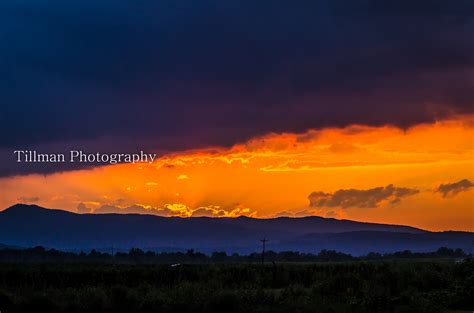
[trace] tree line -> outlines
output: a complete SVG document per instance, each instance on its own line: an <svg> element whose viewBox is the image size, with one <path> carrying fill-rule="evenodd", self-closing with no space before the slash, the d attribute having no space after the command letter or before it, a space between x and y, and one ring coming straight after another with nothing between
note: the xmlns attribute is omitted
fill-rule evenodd
<svg viewBox="0 0 474 313"><path fill-rule="evenodd" d="M87 252L67 252L54 249L47 249L41 246L24 249L16 249L8 248L0 250L0 262L102 262L107 263L111 262L126 263L192 263L196 264L217 263L257 263L262 261L262 254L256 252L244 255L236 253L230 254L221 251L217 251L210 254L205 254L201 252L197 252L191 249L184 252L163 252L145 251L138 248L133 248L126 252L107 253L94 250ZM441 247L435 251L429 252L413 252L408 250L391 253L379 253L373 252L363 256L356 256L332 250L323 250L318 253L302 253L294 251L287 251L277 252L269 250L265 252L265 262L339 262L365 260L418 259L436 259L443 258L462 259L472 256L466 253L461 249L453 249Z"/></svg>

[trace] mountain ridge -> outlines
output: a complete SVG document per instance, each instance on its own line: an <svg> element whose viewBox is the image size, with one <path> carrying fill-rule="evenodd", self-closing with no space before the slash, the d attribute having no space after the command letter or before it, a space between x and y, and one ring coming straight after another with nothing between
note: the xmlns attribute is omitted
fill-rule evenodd
<svg viewBox="0 0 474 313"><path fill-rule="evenodd" d="M397 227L416 232L420 231L423 232L430 232L430 231L412 226L396 224L390 224L367 222L342 219L329 218L318 216L305 216L299 217L283 216L267 218L257 218L245 216L231 217L209 217L205 216L193 217L177 217L179 216L166 217L153 214L125 213L102 213L98 214L92 213L78 213L60 209L47 208L32 204L17 203L1 211L0 214L7 214L10 212L25 211L29 213L42 211L49 212L59 212L67 214L86 216L90 215L101 216L114 216L118 215L123 216L149 216L166 219L198 219L205 220L203 219L222 220L246 220L259 221L257 222L264 221L304 220L309 220L332 221L354 223L369 225L377 225L391 227Z"/></svg>
<svg viewBox="0 0 474 313"><path fill-rule="evenodd" d="M0 240L3 244L26 247L42 246L68 250L109 249L113 247L126 250L133 247L153 249L159 251L163 246L168 250L192 249L205 252L219 251L234 252L252 252L260 250L260 239L264 237L271 239L267 247L276 251L289 250L304 252L316 252L322 249L329 249L356 254L365 253L373 247L378 247L374 252L402 250L407 247L415 251L425 251L442 246L457 248L470 248L474 234L467 232L464 236L458 233L432 232L408 226L370 223L314 217L258 219L249 217L233 218L222 218L200 217L187 218L134 214L79 214L63 210L49 209L34 205L17 204L0 212Z"/></svg>

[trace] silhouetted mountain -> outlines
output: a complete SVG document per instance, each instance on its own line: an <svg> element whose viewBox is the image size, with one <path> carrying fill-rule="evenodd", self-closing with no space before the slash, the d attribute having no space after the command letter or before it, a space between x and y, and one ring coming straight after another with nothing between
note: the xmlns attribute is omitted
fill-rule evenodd
<svg viewBox="0 0 474 313"><path fill-rule="evenodd" d="M5 249L19 249L19 247L8 245L7 245L0 243L0 250Z"/></svg>
<svg viewBox="0 0 474 313"><path fill-rule="evenodd" d="M358 254L368 251L392 251L410 248L414 251L424 251L428 245L435 247L444 246L455 248L467 246L463 243L472 243L473 233L434 233L406 226L365 223L346 220L329 219L320 217L257 219L245 217L235 218L213 218L201 217L193 218L161 217L152 215L124 214L78 214L60 210L45 209L34 205L18 204L0 212L0 242L5 244L26 247L39 245L66 250L96 249L107 250L113 246L116 251L134 247L157 250L174 250L193 249L206 252L220 250L230 252L249 252L259 250L259 239L266 237L270 239L269 248L277 251L288 250L317 252L322 249L331 249ZM416 242L421 243L418 250ZM472 251L470 246L466 251Z"/></svg>

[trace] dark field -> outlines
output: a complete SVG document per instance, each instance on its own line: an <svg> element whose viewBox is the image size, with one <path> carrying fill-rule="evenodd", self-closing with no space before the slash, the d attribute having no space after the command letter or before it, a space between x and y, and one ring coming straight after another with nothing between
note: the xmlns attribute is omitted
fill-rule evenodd
<svg viewBox="0 0 474 313"><path fill-rule="evenodd" d="M474 263L471 258L461 262L450 260L357 261L338 263L270 263L263 266L259 264L206 264L182 265L174 267L167 265L95 264L0 264L0 309L1 313L18 312L221 312L427 312L449 312L459 310L472 310L474 306Z"/></svg>

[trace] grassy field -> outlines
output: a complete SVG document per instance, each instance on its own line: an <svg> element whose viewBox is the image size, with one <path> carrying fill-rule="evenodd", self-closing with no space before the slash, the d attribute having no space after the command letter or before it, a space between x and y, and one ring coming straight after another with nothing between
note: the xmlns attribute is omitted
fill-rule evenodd
<svg viewBox="0 0 474 313"><path fill-rule="evenodd" d="M368 312L469 312L474 306L474 262L469 260L458 264L452 261L387 261L296 264L226 264L182 265L173 267L169 265L91 264L0 264L0 309L1 313L20 312L212 312Z"/></svg>

